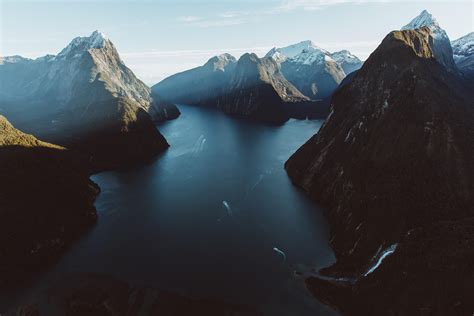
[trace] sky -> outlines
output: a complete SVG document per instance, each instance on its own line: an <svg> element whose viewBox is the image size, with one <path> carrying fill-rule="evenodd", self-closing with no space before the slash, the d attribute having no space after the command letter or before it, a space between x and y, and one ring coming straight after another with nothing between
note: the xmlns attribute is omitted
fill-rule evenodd
<svg viewBox="0 0 474 316"><path fill-rule="evenodd" d="M453 40L474 31L474 0L420 0L416 1L396 0L172 0L6 0L0 0L0 56L18 55L35 58L48 54L56 54L76 36L89 36L95 29L103 32L115 45L124 61L140 79L149 85L155 84L169 75L204 64L212 56L226 52L238 57L247 51L262 56L274 46L279 47L310 39L317 45L330 51L348 49L364 61L390 31L399 29L425 9L431 12Z"/></svg>

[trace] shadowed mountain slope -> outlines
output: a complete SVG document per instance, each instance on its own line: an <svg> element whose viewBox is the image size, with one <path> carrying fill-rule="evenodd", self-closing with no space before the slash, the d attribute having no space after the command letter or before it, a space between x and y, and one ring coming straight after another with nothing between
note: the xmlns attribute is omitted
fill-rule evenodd
<svg viewBox="0 0 474 316"><path fill-rule="evenodd" d="M0 113L5 113L16 126L41 138L70 147L99 148L99 144L108 143L115 144L110 153L105 150L96 151L92 150L88 152L97 160L107 161L110 157L114 162L104 167L111 167L123 163L152 156L165 149L167 145L163 138L150 123L177 117L180 113L173 104L163 102L157 98L153 99L149 88L135 76L131 70L125 66L112 42L101 33L96 31L90 37L77 37L55 57L50 55L33 60L17 57L9 57L0 59ZM111 134L119 138L111 141Z"/></svg>
<svg viewBox="0 0 474 316"><path fill-rule="evenodd" d="M0 250L2 258L0 265L0 289L5 290L23 280L46 264L54 261L69 244L96 221L96 213L94 205L95 198L99 192L99 188L90 180L87 168L87 159L62 147L40 141L31 135L25 134L14 128L4 117L0 116Z"/></svg>
<svg viewBox="0 0 474 316"><path fill-rule="evenodd" d="M474 307L468 296L474 289L474 248L472 242L474 238L474 99L467 84L436 52L431 28L425 27L420 29L394 32L390 33L354 77L336 92L332 100L332 111L321 130L295 153L284 165L292 181L325 207L331 228L331 244L337 256L337 264L321 272L336 278L310 278L307 282L314 294L346 315L418 315L424 311L432 315L463 315Z"/></svg>

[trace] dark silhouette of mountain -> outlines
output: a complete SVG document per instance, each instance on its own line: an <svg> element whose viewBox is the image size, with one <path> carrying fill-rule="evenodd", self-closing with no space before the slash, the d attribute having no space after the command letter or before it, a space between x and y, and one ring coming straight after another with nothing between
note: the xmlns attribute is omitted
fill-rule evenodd
<svg viewBox="0 0 474 316"><path fill-rule="evenodd" d="M0 113L5 113L16 126L46 140L71 147L78 147L89 150L95 161L102 161L109 167L126 162L148 157L158 153L167 147L167 143L150 122L176 118L180 113L174 105L152 97L150 89L134 75L132 71L125 66L112 42L101 33L96 31L90 37L77 37L56 56L49 55L33 60L17 57L9 57L0 59L0 99L2 103ZM101 144L110 144L107 149L101 148Z"/></svg>
<svg viewBox="0 0 474 316"><path fill-rule="evenodd" d="M319 131L288 160L285 166L292 181L314 199L326 207L331 230L331 244L338 260L334 265L321 271L322 276L309 278L306 284L316 296L346 315L468 315L474 308L470 295L474 290L474 201L474 99L467 83L453 68L446 55L440 54L440 47L430 26L417 29L393 32L388 35L359 71L333 95L331 113Z"/></svg>
<svg viewBox="0 0 474 316"><path fill-rule="evenodd" d="M203 299L193 298L170 292L148 287L135 286L108 276L93 274L85 275L71 275L53 284L45 291L36 297L29 303L25 304L6 314L7 316L20 315L38 315L49 314L52 309L59 315L81 316L86 315L99 315L103 316L122 315L136 316L141 315L145 316L162 315L197 315L220 316L256 316L262 314L255 309L246 306L228 303L213 299Z"/></svg>
<svg viewBox="0 0 474 316"><path fill-rule="evenodd" d="M79 235L94 224L97 218L94 201L100 189L90 180L87 165L87 157L82 157L62 147L40 141L31 135L25 134L14 128L4 117L0 116L0 253L2 257L0 264L0 289L6 289L18 285L18 282L24 281L34 272L58 258L59 254Z"/></svg>

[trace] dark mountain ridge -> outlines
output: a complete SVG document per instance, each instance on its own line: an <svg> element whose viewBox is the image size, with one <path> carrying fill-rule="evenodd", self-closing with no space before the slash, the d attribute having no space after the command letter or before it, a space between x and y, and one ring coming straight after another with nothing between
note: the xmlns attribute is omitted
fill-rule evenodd
<svg viewBox="0 0 474 316"><path fill-rule="evenodd" d="M316 200L326 207L331 230L331 245L336 253L337 264L320 272L335 279L312 277L307 282L313 293L346 315L371 315L392 314L417 315L424 310L433 315L448 315L473 310L472 302L467 295L473 291L474 269L474 248L472 244L474 227L474 99L466 81L457 73L446 67L446 59L438 60L433 46L432 29L426 27L416 30L397 31L389 34L356 74L337 91L332 99L332 111L320 131L290 158L285 166L292 181Z"/></svg>

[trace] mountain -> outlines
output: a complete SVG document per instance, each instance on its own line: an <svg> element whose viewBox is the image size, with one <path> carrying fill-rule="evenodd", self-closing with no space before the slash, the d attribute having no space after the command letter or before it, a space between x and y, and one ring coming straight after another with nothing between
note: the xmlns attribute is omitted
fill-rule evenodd
<svg viewBox="0 0 474 316"><path fill-rule="evenodd" d="M28 275L54 260L79 235L94 224L97 216L93 203L100 189L89 179L89 174L86 168L87 159L56 145L50 144L39 140L14 128L4 117L0 115L0 251L2 258L0 265L0 288L10 288L18 282L26 279Z"/></svg>
<svg viewBox="0 0 474 316"><path fill-rule="evenodd" d="M165 79L152 87L153 93L160 95L165 99L178 104L200 105L204 106L209 105L210 102L223 93L237 64L237 60L231 54L224 54L211 58L205 65L180 73L176 74Z"/></svg>
<svg viewBox="0 0 474 316"><path fill-rule="evenodd" d="M433 41L433 28L423 27L415 30L398 31L390 33L350 81L346 82L333 96L331 113L319 131L287 161L285 167L293 183L298 186L327 209L326 214L330 225L331 243L338 262L306 280L308 287L318 298L337 309L344 315L468 315L474 308L470 295L474 290L474 161L474 98L467 82L446 63L445 56L439 54L439 44Z"/></svg>
<svg viewBox="0 0 474 316"><path fill-rule="evenodd" d="M352 54L347 50L343 50L338 52L332 53L330 57L337 63L341 66L344 71L346 75L346 76L357 70L361 68L363 63L362 62L358 57Z"/></svg>
<svg viewBox="0 0 474 316"><path fill-rule="evenodd" d="M437 20L426 10L424 10L408 24L403 27L402 26L402 30L414 30L419 29L425 27L429 28L432 37L433 45L433 52L437 60L442 64L450 71L457 71L457 69L453 57L453 52L450 40L445 30L441 28Z"/></svg>
<svg viewBox="0 0 474 316"><path fill-rule="evenodd" d="M334 53L333 54L316 46L312 41L304 41L296 44L281 48L274 48L265 55L273 59L281 65L281 71L286 78L305 95L312 99L320 99L329 103L329 99L346 75L360 68L362 63L358 58L346 50Z"/></svg>
<svg viewBox="0 0 474 316"><path fill-rule="evenodd" d="M226 86L222 95L216 98L214 102L218 108L231 115L253 119L270 123L281 123L287 121L290 117L293 111L309 106L310 100L299 91L289 82L285 78L280 71L278 64L272 58L264 58L260 59L257 55L247 53L240 58L233 72L229 82Z"/></svg>
<svg viewBox="0 0 474 316"><path fill-rule="evenodd" d="M228 114L271 123L281 123L292 117L304 119L309 116L323 116L327 113L319 113L321 110L317 102L312 102L300 92L283 76L277 63L269 58L259 58L254 54L244 54L238 61L228 53L211 58L205 65L172 76L153 86L151 91L174 103L205 106L219 108Z"/></svg>
<svg viewBox="0 0 474 316"><path fill-rule="evenodd" d="M280 48L275 47L270 50L264 57L269 57L280 63L283 62L289 58L294 58L305 50L311 49L320 50L312 41L308 40L304 41L284 47Z"/></svg>
<svg viewBox="0 0 474 316"><path fill-rule="evenodd" d="M156 130L151 122L176 117L180 114L175 105L154 100L151 95L151 90L133 74L131 70L125 66L112 42L96 30L88 37L77 37L56 56L48 55L34 60L17 57L2 58L0 62L0 89L1 113L5 113L15 125L42 138L52 142L88 150L93 155L95 160L113 164L145 157L158 153L168 146L163 137Z"/></svg>
<svg viewBox="0 0 474 316"><path fill-rule="evenodd" d="M464 74L474 79L474 32L472 32L452 42L452 46L454 55L454 59L457 66Z"/></svg>

